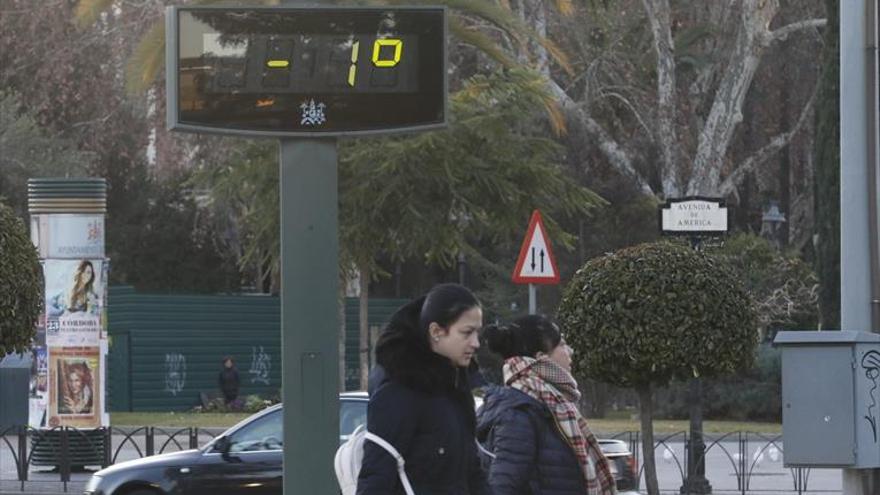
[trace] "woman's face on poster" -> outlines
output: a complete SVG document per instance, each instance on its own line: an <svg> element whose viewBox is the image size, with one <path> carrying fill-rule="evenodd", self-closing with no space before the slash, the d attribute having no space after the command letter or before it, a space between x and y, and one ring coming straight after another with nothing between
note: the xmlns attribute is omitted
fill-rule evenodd
<svg viewBox="0 0 880 495"><path fill-rule="evenodd" d="M87 281L85 282L91 281L94 275L93 268L90 264L86 264L83 268L82 273L82 280Z"/></svg>
<svg viewBox="0 0 880 495"><path fill-rule="evenodd" d="M74 395L79 395L82 391L82 380L79 374L75 372L71 372L68 376L68 385L70 392Z"/></svg>

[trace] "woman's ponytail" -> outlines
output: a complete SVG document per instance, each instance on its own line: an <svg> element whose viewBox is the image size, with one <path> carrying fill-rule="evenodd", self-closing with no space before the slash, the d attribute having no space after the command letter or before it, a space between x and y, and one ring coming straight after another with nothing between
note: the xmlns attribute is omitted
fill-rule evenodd
<svg viewBox="0 0 880 495"><path fill-rule="evenodd" d="M490 351L505 359L512 357L517 355L518 348L516 337L509 327L501 325L491 324L483 327L483 338Z"/></svg>
<svg viewBox="0 0 880 495"><path fill-rule="evenodd" d="M482 338L490 350L504 359L516 356L523 356L534 357L540 352L549 353L561 342L561 335L557 326L547 317L540 315L530 315L519 318L508 326L494 325L488 325L482 329Z"/></svg>

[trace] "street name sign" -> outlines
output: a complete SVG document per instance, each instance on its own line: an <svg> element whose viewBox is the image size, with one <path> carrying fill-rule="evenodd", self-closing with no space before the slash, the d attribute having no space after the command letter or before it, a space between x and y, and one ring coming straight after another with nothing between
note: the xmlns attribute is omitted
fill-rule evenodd
<svg viewBox="0 0 880 495"><path fill-rule="evenodd" d="M728 231L728 222L729 212L720 198L715 198L692 196L688 197L670 199L659 209L659 217L661 232L665 235L701 236L722 235Z"/></svg>
<svg viewBox="0 0 880 495"><path fill-rule="evenodd" d="M521 246L519 256L512 277L512 281L517 284L539 284L550 285L559 283L560 278L556 263L540 212L536 209L532 214L526 235Z"/></svg>

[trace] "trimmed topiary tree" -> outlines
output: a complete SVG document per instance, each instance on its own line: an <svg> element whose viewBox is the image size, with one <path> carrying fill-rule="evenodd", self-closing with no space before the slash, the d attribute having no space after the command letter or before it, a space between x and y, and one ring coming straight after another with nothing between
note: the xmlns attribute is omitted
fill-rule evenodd
<svg viewBox="0 0 880 495"><path fill-rule="evenodd" d="M43 306L43 276L36 249L33 245L23 222L13 213L12 209L0 202L0 359L10 352L23 352L28 349L35 334L36 323Z"/></svg>
<svg viewBox="0 0 880 495"><path fill-rule="evenodd" d="M558 319L574 352L575 373L623 387L633 387L639 394L646 485L650 495L659 494L654 457L652 387L666 386L671 379L725 374L750 365L755 352L758 326L754 305L735 273L723 259L699 252L680 244L664 241L631 247L589 261L578 271L565 289L559 310Z"/></svg>

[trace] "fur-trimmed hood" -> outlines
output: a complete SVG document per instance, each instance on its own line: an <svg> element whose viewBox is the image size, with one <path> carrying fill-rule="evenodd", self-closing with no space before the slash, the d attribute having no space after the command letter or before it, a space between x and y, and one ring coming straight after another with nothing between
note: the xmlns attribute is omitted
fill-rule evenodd
<svg viewBox="0 0 880 495"><path fill-rule="evenodd" d="M387 379L392 379L415 390L429 394L454 392L455 390L468 391L467 369L454 366L449 359L430 350L426 343L419 342L417 336L402 332L386 332L376 346L376 361L384 369Z"/></svg>

